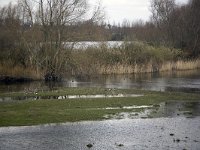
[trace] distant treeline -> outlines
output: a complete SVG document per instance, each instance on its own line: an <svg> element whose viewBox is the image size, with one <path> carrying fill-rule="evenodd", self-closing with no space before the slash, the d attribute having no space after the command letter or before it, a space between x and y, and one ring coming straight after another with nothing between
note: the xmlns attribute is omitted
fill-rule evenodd
<svg viewBox="0 0 200 150"><path fill-rule="evenodd" d="M97 41L107 40L112 41L121 41L126 40L131 41L136 40L143 41L147 42L152 45L163 45L168 47L180 49L184 52L186 57L191 58L197 58L200 54L200 0L189 0L188 4L182 5L176 5L174 0L151 0L151 7L152 15L150 21L146 22L140 21L132 22L125 20L121 23L115 24L111 24L103 22L96 24L90 21L82 22L69 26L68 27L68 31L71 31L71 40L88 41L86 40Z"/></svg>
<svg viewBox="0 0 200 150"><path fill-rule="evenodd" d="M134 40L136 39L141 41L145 41L153 45L163 45L169 47L181 49L187 56L191 58L198 57L200 54L200 0L189 0L188 4L179 6L175 4L175 0L151 0L151 7L152 15L150 21L146 22L139 21L131 23L125 20L122 24L117 25L109 26L111 34L112 40L123 40L125 39L130 40Z"/></svg>

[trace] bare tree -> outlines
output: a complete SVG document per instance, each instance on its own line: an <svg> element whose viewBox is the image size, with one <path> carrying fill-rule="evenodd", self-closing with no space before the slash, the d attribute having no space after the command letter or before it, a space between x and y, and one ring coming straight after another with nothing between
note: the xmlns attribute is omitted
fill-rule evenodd
<svg viewBox="0 0 200 150"><path fill-rule="evenodd" d="M168 46L169 44L168 42L172 40L172 44L174 40L174 36L173 31L174 20L172 20L171 14L173 13L176 7L175 0L152 0L151 3L152 20L153 20L155 25L160 29L161 33L163 33L163 37L164 39L163 43L167 42Z"/></svg>
<svg viewBox="0 0 200 150"><path fill-rule="evenodd" d="M66 37L65 33L66 27L82 20L84 20L87 13L88 7L87 0L30 0L20 0L19 3L23 12L23 19L32 23L30 24L39 28L42 34L42 39L40 44L35 45L35 49L39 49L39 56L43 56L43 58L39 57L39 61L37 58L37 64L41 66L44 71L44 75L47 80L56 80L61 77L62 73L67 65L67 61L69 58L70 51L66 50L64 41ZM100 7L97 7L94 14L90 20L94 21L99 20L102 16L100 12ZM30 50L35 50L32 47ZM30 48L30 44L27 44L29 47ZM38 56L35 53L34 56Z"/></svg>
<svg viewBox="0 0 200 150"><path fill-rule="evenodd" d="M188 18L187 23L188 21L188 27L187 27L189 32L188 35L188 45L192 45L190 46L191 50L192 56L199 56L200 54L200 18L199 20L200 16L200 1L198 0L190 0L189 3L189 9L188 13L186 17Z"/></svg>
<svg viewBox="0 0 200 150"><path fill-rule="evenodd" d="M27 56L26 58L26 53L24 50L24 49L20 49L19 45L20 41L20 36L21 26L19 17L18 10L17 6L13 5L10 3L9 5L2 8L0 8L0 52L0 63L7 63L8 66L12 66L21 65L25 66Z"/></svg>

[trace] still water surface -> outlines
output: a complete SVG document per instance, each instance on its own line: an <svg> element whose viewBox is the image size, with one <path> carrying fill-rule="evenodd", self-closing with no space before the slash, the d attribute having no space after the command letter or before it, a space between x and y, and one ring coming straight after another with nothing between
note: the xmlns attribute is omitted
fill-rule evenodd
<svg viewBox="0 0 200 150"><path fill-rule="evenodd" d="M149 74L145 74L129 75L131 74L123 75L102 75L94 77L84 77L80 78L72 77L66 78L64 81L55 83L46 83L42 81L31 82L29 83L12 84L8 85L0 83L0 92L12 92L28 90L30 91L39 90L50 90L61 87L100 87L109 88L132 89L142 89L156 91L174 91L191 92L200 93L200 70L194 70L192 71L182 71L170 72Z"/></svg>
<svg viewBox="0 0 200 150"><path fill-rule="evenodd" d="M142 150L140 149L148 150L157 149L172 150L176 149L181 150L188 149L195 150L199 150L200 146L200 102L190 102L189 96L187 101L179 101L163 102L158 105L142 106L135 106L125 107L122 109L142 109L141 112L135 111L128 113L122 113L113 115L110 120L72 123L56 124L43 125L26 127L0 127L0 150L53 150L86 150L90 149L99 150ZM17 91L22 91L26 89L32 90L37 89L49 90L60 87L95 87L118 88L127 88L144 89L156 91L179 91L200 93L200 71L195 71L173 72L168 73L156 74L130 75L99 76L94 78L70 78L66 79L62 82L56 83L34 82L21 84L12 84L10 85L0 84L0 92ZM88 144L92 144L92 148L87 147ZM114 109L112 108L104 108L107 109Z"/></svg>
<svg viewBox="0 0 200 150"><path fill-rule="evenodd" d="M185 149L189 150L199 150L200 144L200 117L191 119L185 118L179 117L181 118L175 118L141 119L137 119L129 120L131 119L115 120L105 121L72 123L60 124L46 125L27 127L12 127L0 128L0 149L5 150L86 150L90 149L95 150L161 150L181 150ZM87 147L88 144L92 144L92 148Z"/></svg>

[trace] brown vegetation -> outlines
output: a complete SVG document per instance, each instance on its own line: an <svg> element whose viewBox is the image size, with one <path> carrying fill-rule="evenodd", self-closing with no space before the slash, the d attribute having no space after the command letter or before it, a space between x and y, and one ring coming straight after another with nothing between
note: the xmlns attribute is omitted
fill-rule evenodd
<svg viewBox="0 0 200 150"><path fill-rule="evenodd" d="M42 73L42 71L38 71L34 68L25 68L21 66L10 67L6 65L2 66L1 64L0 69L0 78L1 76L4 77L2 76L18 77L25 78L29 78L37 80L37 79L41 79L43 78Z"/></svg>
<svg viewBox="0 0 200 150"><path fill-rule="evenodd" d="M72 52L72 57L71 57L73 61L71 61L73 68L73 72L75 75L108 74L116 74L143 73L158 72L178 70L183 70L200 69L200 60L182 60L182 52L177 49L171 49L163 47L164 46L158 47L152 46L136 41L132 43L125 43L121 48L117 48L111 49L105 46L100 47L102 48L90 49L90 48L84 51L76 51Z"/></svg>
<svg viewBox="0 0 200 150"><path fill-rule="evenodd" d="M27 76L35 79L44 78L47 80L60 80L65 74L76 75L81 75L121 73L130 73L153 72L175 70L197 69L200 65L198 60L200 53L200 43L199 39L200 35L200 5L199 0L190 0L188 4L181 6L177 6L174 0L151 0L151 6L152 14L151 21L144 23L140 21L131 24L129 21L125 21L121 24L117 25L112 25L102 22L103 16L100 5L94 9L94 15L89 19L85 19L86 13L88 9L87 4L87 0L40 0L39 3L31 0L21 0L15 5L10 5L0 8L0 76ZM74 50L72 45L66 48L66 41L75 42L84 40L93 40L97 41L112 40L116 40L135 41L131 43L126 41L120 48L109 48L103 44L98 48L89 48L83 51L79 50Z"/></svg>
<svg viewBox="0 0 200 150"><path fill-rule="evenodd" d="M136 66L128 65L113 65L103 66L99 67L99 73L102 74L125 74L142 73L151 73L155 72L154 68L152 63L149 63L145 65L134 65ZM200 69L200 61L198 60L199 61L195 60L197 61L184 61L168 62L164 62L161 66L160 64L159 69L158 67L159 72L171 71L175 71L177 70L181 71L188 70Z"/></svg>
<svg viewBox="0 0 200 150"><path fill-rule="evenodd" d="M69 61L71 50L66 50L64 41L68 40L72 40L70 35L67 30L82 20L86 22L96 22L100 20L103 16L101 13L101 8L100 6L94 9L94 14L88 21L84 19L88 9L86 0L59 0L39 0L38 2L29 0L19 0L17 5L9 5L0 9L0 51L1 49L0 58L0 65L4 68L1 73L13 75L18 75L21 71L21 76L25 75L24 71L25 72L30 72L29 70L35 69L37 71L30 71L34 75L30 75L38 77L38 71L45 79L46 80L59 80L64 73ZM12 71L8 71L9 68Z"/></svg>

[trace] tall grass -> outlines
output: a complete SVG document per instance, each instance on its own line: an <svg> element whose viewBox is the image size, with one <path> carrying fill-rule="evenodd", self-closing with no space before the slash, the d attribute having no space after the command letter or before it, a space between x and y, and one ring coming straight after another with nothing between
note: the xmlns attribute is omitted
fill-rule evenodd
<svg viewBox="0 0 200 150"><path fill-rule="evenodd" d="M30 67L25 68L21 66L14 66L4 65L0 65L0 76L7 76L27 78L37 79L41 79L43 78L41 72L42 71L37 71L37 69Z"/></svg>
<svg viewBox="0 0 200 150"><path fill-rule="evenodd" d="M200 67L200 60L196 60L184 61L180 60L182 61L177 61L175 67L176 65L176 70L184 70L199 69Z"/></svg>
<svg viewBox="0 0 200 150"><path fill-rule="evenodd" d="M125 74L142 73L149 73L158 72L173 71L177 70L178 71L189 70L200 69L200 60L189 61L185 61L179 60L180 61L172 62L165 62L161 64L158 68L158 70L155 70L155 69L150 61L148 64L144 65L126 65L118 64L112 65L102 66L99 68L98 69L98 73L101 74Z"/></svg>
<svg viewBox="0 0 200 150"><path fill-rule="evenodd" d="M99 47L93 48L89 48L85 50L75 50L71 51L70 55L66 61L65 59L65 64L66 68L62 69L64 73L70 75L80 75L84 76L84 75L107 74L126 74L141 73L160 72L176 70L185 70L200 69L200 60L183 60L182 57L184 55L180 50L167 48L162 46L158 47L151 46L147 44L140 42L126 42L120 47L110 48L103 44ZM34 69L38 67L36 66L26 67L26 68L19 66L14 66L4 63L4 65L0 65L0 76L4 75L22 77L29 77L35 79L42 79L44 73L40 70Z"/></svg>
<svg viewBox="0 0 200 150"><path fill-rule="evenodd" d="M73 53L73 60L76 62L75 67L77 73L86 74L125 74L142 73L159 72L175 70L183 70L196 69L200 68L200 60L190 60L186 61L182 60L183 53L177 49L172 49L164 47L154 47L144 43L140 42L135 42L131 43L124 43L122 47L114 48L108 48L104 44L99 48L89 48L84 51L77 51Z"/></svg>

